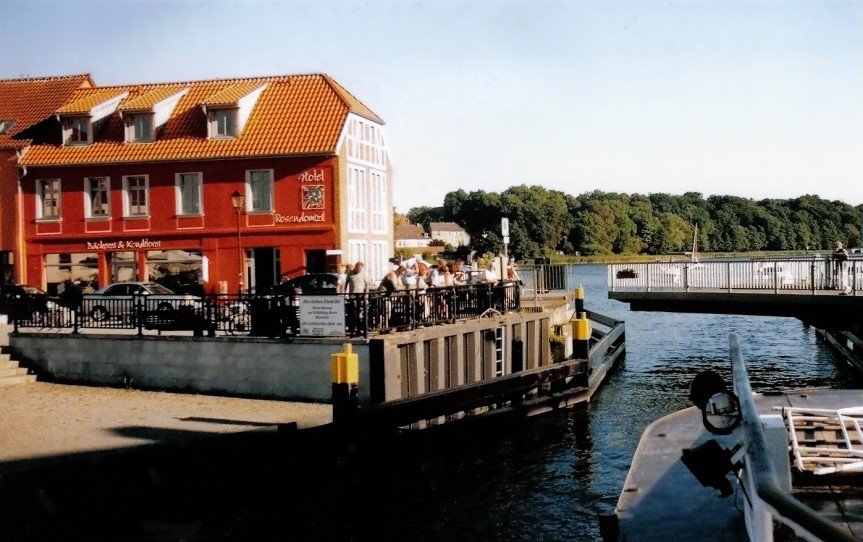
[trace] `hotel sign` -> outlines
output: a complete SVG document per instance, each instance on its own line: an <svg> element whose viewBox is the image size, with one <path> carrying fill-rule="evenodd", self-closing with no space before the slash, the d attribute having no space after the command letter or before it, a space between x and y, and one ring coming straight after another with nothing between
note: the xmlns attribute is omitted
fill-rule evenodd
<svg viewBox="0 0 863 542"><path fill-rule="evenodd" d="M132 240L126 241L122 240L112 241L107 241L101 240L94 242L87 242L86 245L87 250L103 250L107 251L114 250L155 249L161 248L161 241L151 241L148 239L141 239L139 240Z"/></svg>
<svg viewBox="0 0 863 542"><path fill-rule="evenodd" d="M276 223L296 223L319 222L325 222L324 213L305 215L307 214L297 215L282 215L275 212L274 217Z"/></svg>

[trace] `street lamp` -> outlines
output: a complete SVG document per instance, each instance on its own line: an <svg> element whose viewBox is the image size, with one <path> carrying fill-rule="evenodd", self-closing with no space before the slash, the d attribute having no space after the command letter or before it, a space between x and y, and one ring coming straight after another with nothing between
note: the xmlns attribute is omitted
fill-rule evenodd
<svg viewBox="0 0 863 542"><path fill-rule="evenodd" d="M239 280L238 284L239 292L242 293L244 286L244 273L245 261L242 248L241 229L240 215L245 201L245 196L238 191L234 191L231 195L231 202L236 212L237 220L238 257L239 269Z"/></svg>

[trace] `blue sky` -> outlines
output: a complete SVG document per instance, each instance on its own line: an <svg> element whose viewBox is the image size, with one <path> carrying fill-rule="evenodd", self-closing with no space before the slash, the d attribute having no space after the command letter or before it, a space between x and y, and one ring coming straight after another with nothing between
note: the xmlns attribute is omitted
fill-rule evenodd
<svg viewBox="0 0 863 542"><path fill-rule="evenodd" d="M439 205L447 192L458 189L500 191L516 183L538 184L576 194L596 189L609 191L731 194L754 198L789 197L810 193L859 205L863 198L863 3L856 1L747 2L693 1L484 1L462 2L439 0L339 2L179 1L53 2L0 0L0 78L90 72L98 84L182 80L271 74L325 72L332 75L385 119L395 167L395 205L401 212L418 205Z"/></svg>

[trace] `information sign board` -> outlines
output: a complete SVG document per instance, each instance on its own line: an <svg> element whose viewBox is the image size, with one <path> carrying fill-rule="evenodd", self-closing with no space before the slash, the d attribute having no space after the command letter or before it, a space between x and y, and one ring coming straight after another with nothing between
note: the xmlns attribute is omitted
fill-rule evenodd
<svg viewBox="0 0 863 542"><path fill-rule="evenodd" d="M345 336L345 306L343 296L337 295L301 295L299 299L299 310L300 336Z"/></svg>

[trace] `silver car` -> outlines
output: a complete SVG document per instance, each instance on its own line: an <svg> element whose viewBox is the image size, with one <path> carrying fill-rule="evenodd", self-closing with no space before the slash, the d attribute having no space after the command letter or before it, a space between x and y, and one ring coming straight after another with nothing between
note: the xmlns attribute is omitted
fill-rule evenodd
<svg viewBox="0 0 863 542"><path fill-rule="evenodd" d="M112 284L93 293L82 295L82 310L95 321L104 321L116 316L122 317L133 313L136 305L141 305L145 310L172 311L184 306L193 306L202 300L198 297L186 294L177 294L160 284L152 282L133 282L129 281Z"/></svg>

